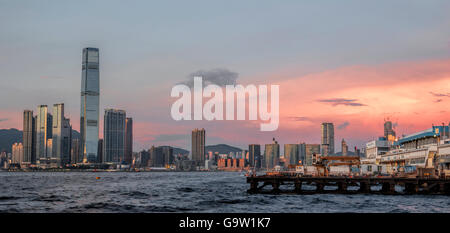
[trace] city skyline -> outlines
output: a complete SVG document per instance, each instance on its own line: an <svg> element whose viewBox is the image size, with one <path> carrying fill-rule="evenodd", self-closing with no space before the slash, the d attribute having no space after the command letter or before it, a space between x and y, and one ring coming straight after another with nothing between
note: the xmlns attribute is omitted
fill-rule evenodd
<svg viewBox="0 0 450 233"><path fill-rule="evenodd" d="M40 104L65 103L67 117L71 119L73 129L79 131L80 50L85 47L96 47L102 51L100 111L110 107L116 107L133 113L135 151L155 145L170 145L190 149L190 131L194 128L205 128L208 133L208 144L224 143L245 148L250 144L268 144L274 136L283 144L301 143L320 143L320 122L334 122L336 142L344 138L352 150L354 146L361 147L367 142L384 134L382 126L386 117L391 118L398 136L426 129L433 124L448 123L449 93L446 83L450 81L450 34L449 17L445 10L450 3L444 1L431 5L419 2L391 4L382 1L373 6L361 5L356 2L349 8L339 4L329 6L292 2L281 5L262 1L254 20L241 21L250 11L251 2L223 6L217 3L208 3L206 7L213 10L222 9L221 13L208 12L189 21L182 20L191 15L176 11L164 17L158 11L172 9L165 3L139 3L155 12L154 16L145 11L120 11L117 5L111 2L111 13L101 11L101 2L93 3L90 9L100 21L86 19L77 15L81 6L75 4L63 12L73 17L58 21L61 16L57 10L65 7L58 3L29 3L26 8L23 3L2 3L1 14L15 20L15 25L1 24L5 31L4 40L0 42L2 75L0 98L11 100L0 103L0 128L22 128L22 109L33 109ZM203 73L212 81L218 75L243 84L265 82L280 85L280 127L276 132L258 133L258 125L248 121L236 122L174 122L170 117L170 87L181 82L187 82L193 73ZM102 33L97 32L97 28L103 26L102 20L114 20L115 13L125 16L123 21L107 25ZM263 25L257 21L277 11L286 12L271 23ZM103 119L99 117L99 137L103 137ZM195 8L199 3L179 3L188 9ZM209 27L209 19L214 19L220 27ZM357 14L369 7L374 11L364 15ZM187 33L175 26L182 26L191 32ZM263 50L274 56L265 58ZM340 146L337 142L335 150L340 151ZM383 11L384 18L377 17ZM125 38L124 34L136 35ZM19 69L22 64L28 69Z"/></svg>

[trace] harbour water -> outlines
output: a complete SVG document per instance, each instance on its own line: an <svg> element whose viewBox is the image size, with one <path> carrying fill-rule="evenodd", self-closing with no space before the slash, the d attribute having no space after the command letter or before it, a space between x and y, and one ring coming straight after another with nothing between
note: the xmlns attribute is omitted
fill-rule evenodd
<svg viewBox="0 0 450 233"><path fill-rule="evenodd" d="M443 195L384 195L362 194L345 195L333 194L298 195L281 195L261 194L251 195L246 192L249 186L243 173L233 172L0 172L0 212L244 212L268 212L272 213L297 212L325 213L332 212L380 212L384 213L399 212L431 212L450 213L450 197Z"/></svg>

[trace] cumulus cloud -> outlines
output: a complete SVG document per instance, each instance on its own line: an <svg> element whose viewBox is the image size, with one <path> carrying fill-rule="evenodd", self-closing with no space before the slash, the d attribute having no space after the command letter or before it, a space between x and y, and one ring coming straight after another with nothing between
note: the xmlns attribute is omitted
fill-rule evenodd
<svg viewBox="0 0 450 233"><path fill-rule="evenodd" d="M231 85L235 85L239 75L238 73L222 68L215 68L217 69L209 70L200 70L192 73L186 78L189 80L182 82L182 83L192 88L194 84L194 77L202 77L203 83L203 85L216 84L214 85L222 86Z"/></svg>
<svg viewBox="0 0 450 233"><path fill-rule="evenodd" d="M332 105L333 106L343 105L346 106L366 106L368 105L361 103L355 101L359 101L357 99L353 99L337 98L332 98L330 99L322 99L318 100L318 102L327 103Z"/></svg>
<svg viewBox="0 0 450 233"><path fill-rule="evenodd" d="M347 126L348 126L351 124L347 121L343 122L343 123L338 125L337 128L341 130L347 128Z"/></svg>

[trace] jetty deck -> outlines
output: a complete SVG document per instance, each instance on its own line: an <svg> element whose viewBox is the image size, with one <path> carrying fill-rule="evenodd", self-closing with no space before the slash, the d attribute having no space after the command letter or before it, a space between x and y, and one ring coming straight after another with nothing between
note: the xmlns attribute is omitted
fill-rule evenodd
<svg viewBox="0 0 450 233"><path fill-rule="evenodd" d="M248 193L252 194L263 193L280 194L284 193L297 194L314 194L323 193L346 194L370 193L395 195L393 194L439 194L450 195L450 179L442 178L431 178L427 177L419 178L387 177L329 177L325 176L321 177L317 176L313 177L277 176L263 175L261 176L253 176L247 177L247 181L250 185ZM269 189L266 188L268 185Z"/></svg>

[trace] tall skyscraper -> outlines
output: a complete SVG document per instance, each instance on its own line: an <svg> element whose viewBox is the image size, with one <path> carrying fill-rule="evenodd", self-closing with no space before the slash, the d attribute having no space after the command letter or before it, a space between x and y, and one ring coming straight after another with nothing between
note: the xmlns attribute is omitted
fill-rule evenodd
<svg viewBox="0 0 450 233"><path fill-rule="evenodd" d="M81 93L80 127L81 141L81 150L83 154L83 162L97 162L98 143L99 135L99 97L100 93L99 70L99 48L84 48L82 58L82 70Z"/></svg>
<svg viewBox="0 0 450 233"><path fill-rule="evenodd" d="M106 109L104 116L104 135L103 148L104 146L103 155L103 163L112 163L116 164L120 163L124 161L125 151L125 125L126 113L124 110L112 109Z"/></svg>
<svg viewBox="0 0 450 233"><path fill-rule="evenodd" d="M194 129L192 132L192 151L191 149L192 156L192 160L196 161L198 165L204 165L205 157L205 131L202 127L202 129Z"/></svg>
<svg viewBox="0 0 450 233"><path fill-rule="evenodd" d="M70 120L65 118L64 113L64 103L54 104L53 109L53 120L52 127L53 125L52 142L52 154L51 158L56 160L59 166L63 166L70 163L70 155L72 139L71 140L72 128L70 124Z"/></svg>
<svg viewBox="0 0 450 233"><path fill-rule="evenodd" d="M47 145L48 139L52 138L52 115L49 114L48 111L47 105L40 105L37 110L36 125L36 160L44 159L48 158L47 155L48 155L47 150L48 146Z"/></svg>
<svg viewBox="0 0 450 233"><path fill-rule="evenodd" d="M248 159L251 167L260 168L261 168L261 148L259 144L250 144L249 147L249 157Z"/></svg>
<svg viewBox="0 0 450 233"><path fill-rule="evenodd" d="M31 110L24 110L23 121L23 163L28 165L34 163L35 163L35 142L34 144L35 138L35 119L33 115L33 111Z"/></svg>
<svg viewBox="0 0 450 233"><path fill-rule="evenodd" d="M126 118L126 126L125 130L126 134L125 145L125 161L127 164L131 164L132 159L133 147L133 123L132 118Z"/></svg>
<svg viewBox="0 0 450 233"><path fill-rule="evenodd" d="M298 165L299 163L300 158L299 157L299 145L297 144L285 144L284 147L284 156L286 165Z"/></svg>
<svg viewBox="0 0 450 233"><path fill-rule="evenodd" d="M264 160L265 168L268 169L272 169L277 165L280 155L280 148L278 143L273 137L273 143L271 144L267 144L265 145Z"/></svg>
<svg viewBox="0 0 450 233"><path fill-rule="evenodd" d="M322 155L331 155L335 153L334 132L334 127L333 123L322 123L322 125L321 132L322 130L321 139L322 149L327 151L322 151Z"/></svg>

